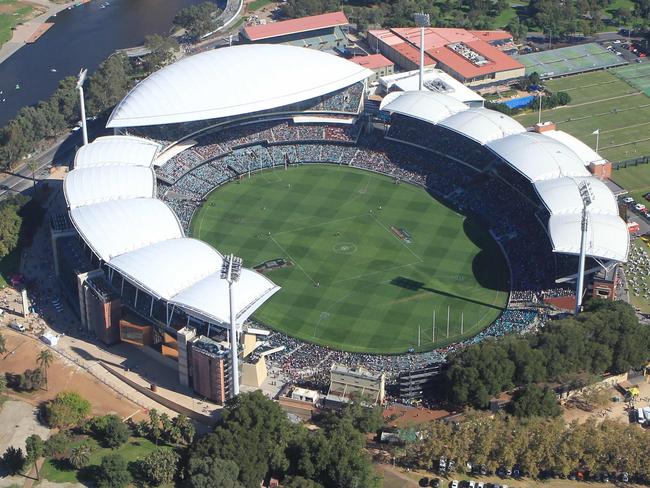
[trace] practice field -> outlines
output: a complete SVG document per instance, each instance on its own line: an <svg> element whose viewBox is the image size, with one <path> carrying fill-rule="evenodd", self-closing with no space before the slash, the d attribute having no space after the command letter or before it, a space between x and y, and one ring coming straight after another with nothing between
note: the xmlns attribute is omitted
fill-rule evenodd
<svg viewBox="0 0 650 488"><path fill-rule="evenodd" d="M641 164L637 166L624 168L613 171L611 179L617 184L627 190L631 196L638 202L646 202L642 196L650 192L650 164Z"/></svg>
<svg viewBox="0 0 650 488"><path fill-rule="evenodd" d="M547 78L585 72L590 70L626 64L626 62L597 43L584 44L537 52L518 56L517 60L525 66L527 76L536 71L543 78Z"/></svg>
<svg viewBox="0 0 650 488"><path fill-rule="evenodd" d="M376 353L401 353L410 349L426 350L475 334L496 319L507 302L507 266L497 245L482 226L442 205L423 190L405 183L397 184L390 178L347 167L324 165L309 165L263 172L237 183L230 183L211 194L192 222L192 235L212 244L223 253L235 253L243 257L246 267L281 258L289 261L289 266L268 271L267 276L283 288L256 313L255 318L268 326L304 340L348 351ZM435 313L435 344L432 339Z"/></svg>
<svg viewBox="0 0 650 488"><path fill-rule="evenodd" d="M562 78L545 82L546 86L553 92L562 91L569 93L572 99L571 104L544 111L541 119L555 122L559 128L580 139L591 147L595 147L596 136L592 134L596 129L600 129L599 146L599 154L614 162L635 158L650 154L650 98L608 71L596 72ZM514 117L527 127L537 123L538 114L534 111L520 114Z"/></svg>
<svg viewBox="0 0 650 488"><path fill-rule="evenodd" d="M614 74L639 90L644 92L646 95L650 96L650 62L645 62L643 63L635 63L611 70Z"/></svg>

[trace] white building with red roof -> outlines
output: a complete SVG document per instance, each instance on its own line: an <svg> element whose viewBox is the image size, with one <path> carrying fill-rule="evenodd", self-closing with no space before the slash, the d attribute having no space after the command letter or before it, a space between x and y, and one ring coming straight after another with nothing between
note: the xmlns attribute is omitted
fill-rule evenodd
<svg viewBox="0 0 650 488"><path fill-rule="evenodd" d="M512 45L512 36L504 31L472 31L456 28L426 28L424 38L425 66L434 67L446 72L458 80L469 86L477 86L509 82L523 76L525 72L524 66L506 53ZM404 70L413 70L419 68L420 28L393 28L389 29L369 30L367 43Z"/></svg>

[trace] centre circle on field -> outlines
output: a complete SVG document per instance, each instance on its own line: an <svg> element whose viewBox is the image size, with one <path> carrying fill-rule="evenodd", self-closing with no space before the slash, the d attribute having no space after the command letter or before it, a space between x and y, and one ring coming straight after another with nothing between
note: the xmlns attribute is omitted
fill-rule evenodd
<svg viewBox="0 0 650 488"><path fill-rule="evenodd" d="M349 242L340 242L342 243L337 243L333 245L333 251L338 254L352 254L356 253L357 249L356 244Z"/></svg>

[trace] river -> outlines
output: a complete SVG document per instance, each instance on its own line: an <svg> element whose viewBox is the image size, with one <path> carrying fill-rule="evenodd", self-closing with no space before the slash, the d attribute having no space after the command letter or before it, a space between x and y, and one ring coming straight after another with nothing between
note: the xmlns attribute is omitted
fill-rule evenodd
<svg viewBox="0 0 650 488"><path fill-rule="evenodd" d="M91 2L62 12L48 21L56 23L36 43L25 45L0 65L0 127L12 118L22 106L33 104L50 96L62 78L77 74L82 67L94 71L102 61L117 49L135 46L142 43L146 35L168 33L175 13L180 9L189 5L201 3L206 0L108 0L110 4L102 8L107 0L92 0ZM226 3L219 1L221 7Z"/></svg>

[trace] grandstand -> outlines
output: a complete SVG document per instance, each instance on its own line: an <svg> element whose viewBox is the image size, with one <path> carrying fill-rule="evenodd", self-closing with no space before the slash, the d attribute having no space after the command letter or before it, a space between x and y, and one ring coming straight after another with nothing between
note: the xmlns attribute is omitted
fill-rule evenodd
<svg viewBox="0 0 650 488"><path fill-rule="evenodd" d="M590 43L538 52L517 56L517 60L525 66L526 75L536 72L544 79L598 70L628 64L625 60L596 43Z"/></svg>
<svg viewBox="0 0 650 488"><path fill-rule="evenodd" d="M209 337L221 333L228 323L227 288L220 276L222 253L266 243L274 253L248 265L283 257L294 264L264 276L246 268L236 289L235 314L238 328L246 332L254 314L272 309L262 305L279 291L276 279L293 292L302 287L285 305L306 308L302 320L314 329L335 312L315 306L324 296L334 294L330 281L316 280L304 287L307 268L300 270L300 258L314 252L304 233L291 228L292 238L270 246L273 229L246 236L242 232L268 225L263 216L273 214L273 221L291 225L285 213L302 205L319 207L321 216L339 213L342 192L358 204L375 197L361 213L368 220L369 209L395 215L384 229L374 224L373 252L365 258L368 269L414 266L400 258L396 264L391 256L412 256L417 245L428 255L445 256L466 237L481 248L464 273L479 285L460 280L456 261L446 260L434 268L447 274L425 283L434 273L397 274L387 281L403 295L391 297L412 307L428 293L467 305L467 330L457 318L446 337L424 339L414 328L431 310L411 321L393 319L385 323L373 303L386 303L373 281L359 301L346 302L346 295L336 297L335 304L348 310L330 335L319 334L315 343L373 353L419 351L446 346L413 360L413 366L424 367L466 343L531 328L540 314L529 310L549 294L568 293L554 281L574 273L580 240L580 210L574 178L590 181L599 202L588 215L590 237L587 247L590 267L597 262L610 268L627 259L629 242L627 228L614 209L614 197L587 170L593 156L569 139L530 132L514 119L481 107L472 107L441 92L402 92L384 99L385 132L363 125L365 81L373 73L345 60L316 51L280 45L249 45L217 50L186 58L139 83L112 112L107 125L123 133L167 134L162 142L123 134L99 139L79 150L64 186L71 220L96 269L121 296L123 306L155 327L154 344L160 344L166 334L179 339L191 329ZM307 193L290 205L281 205L283 175L299 174L289 167L309 165L341 183L360 173L381 182L381 193L369 193L370 188L314 183L314 198ZM211 192L227 183L247 181L254 172L260 175L250 180L267 183L243 200L232 199L232 211L213 221L204 235L194 216L218 211L221 191ZM353 243L329 248L336 257L312 259L326 267L359 268ZM493 268L500 252L508 259L510 298L526 311L508 308L497 318L507 299L502 279ZM433 207L451 223L432 237L423 230ZM223 70L227 63L241 65L246 58L262 64L273 58L261 84L254 68ZM311 337L277 316L266 324L309 341ZM382 329L382 340L357 341L363 323ZM484 292L492 292L491 315L471 321L471 310L486 306ZM361 357L362 361L389 369L398 368L402 360ZM398 211L390 207L390 195L418 194ZM303 350L326 351L323 367L341 354L309 346ZM391 225L411 235L410 244L389 231ZM174 144L192 134L192 142L175 151ZM262 191L267 191L270 212L263 213ZM387 346L386 333L392 330L399 341ZM223 192L249 186L231 184ZM179 371L187 376L187 366L179 362ZM357 334L349 341L344 334L349 330ZM172 157L159 154L172 147ZM334 238L340 229L327 229ZM487 229L491 238L480 237Z"/></svg>

